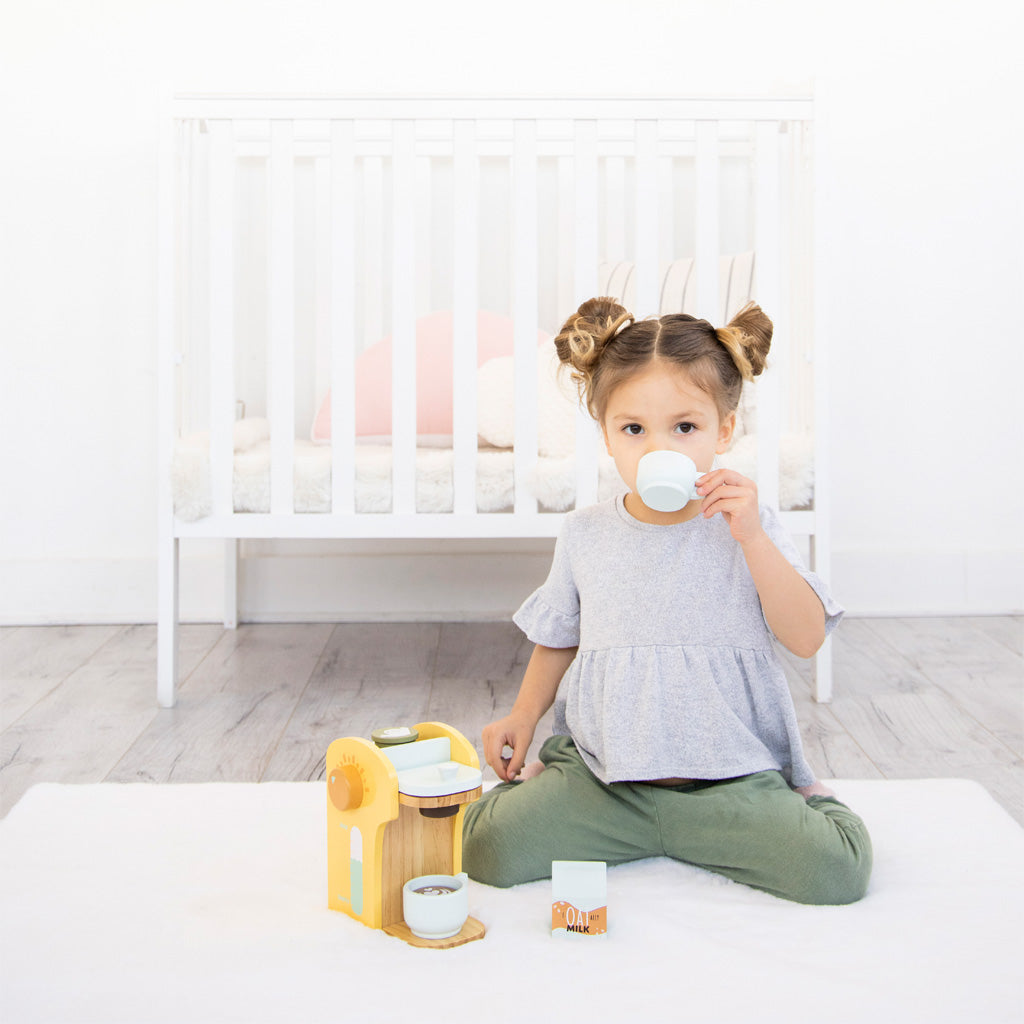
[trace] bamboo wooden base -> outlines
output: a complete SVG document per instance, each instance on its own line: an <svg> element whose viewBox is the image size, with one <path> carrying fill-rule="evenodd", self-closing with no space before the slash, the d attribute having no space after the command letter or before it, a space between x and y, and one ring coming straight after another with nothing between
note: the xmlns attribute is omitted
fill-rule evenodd
<svg viewBox="0 0 1024 1024"><path fill-rule="evenodd" d="M484 925L470 915L458 934L442 939L425 939L415 935L403 921L384 927L385 933L404 940L411 945L424 948L446 949L456 947L483 938L486 933Z"/></svg>

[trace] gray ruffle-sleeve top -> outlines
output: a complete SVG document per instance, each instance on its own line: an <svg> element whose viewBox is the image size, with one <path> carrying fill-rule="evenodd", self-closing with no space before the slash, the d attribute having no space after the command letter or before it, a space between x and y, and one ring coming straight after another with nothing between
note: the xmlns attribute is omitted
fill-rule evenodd
<svg viewBox="0 0 1024 1024"><path fill-rule="evenodd" d="M557 648L578 646L578 653L560 684L555 705L555 732L571 735L587 766L605 783L671 778L722 779L776 769L794 786L809 785L815 777L805 759L789 688L742 552L721 515L670 526L647 525L630 516L621 497L570 513L558 538L549 577L520 607L513 619L534 643ZM826 611L826 630L831 632L843 614L821 579L803 566L796 548L771 510L761 507L761 521L770 538L816 592Z"/></svg>

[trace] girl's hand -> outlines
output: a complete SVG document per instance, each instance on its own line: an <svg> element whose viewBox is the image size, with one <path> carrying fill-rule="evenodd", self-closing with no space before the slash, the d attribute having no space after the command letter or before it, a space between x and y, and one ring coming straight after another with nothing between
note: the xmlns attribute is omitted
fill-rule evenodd
<svg viewBox="0 0 1024 1024"><path fill-rule="evenodd" d="M733 470L719 469L705 475L698 481L697 490L703 497L701 512L707 518L721 512L729 526L732 536L740 546L759 598L766 623L778 641L798 657L809 658L821 647L826 635L824 608L815 591L781 552L761 525L756 484Z"/></svg>
<svg viewBox="0 0 1024 1024"><path fill-rule="evenodd" d="M697 493L703 496L701 513L706 519L720 513L729 525L732 536L741 545L745 545L759 538L763 533L760 516L756 483L731 469L717 469L705 475L697 483Z"/></svg>
<svg viewBox="0 0 1024 1024"><path fill-rule="evenodd" d="M518 777L524 765L529 747L534 735L535 724L515 715L511 714L484 727L482 737L485 760L501 781L512 782ZM512 755L508 757L502 756L505 746L512 748Z"/></svg>

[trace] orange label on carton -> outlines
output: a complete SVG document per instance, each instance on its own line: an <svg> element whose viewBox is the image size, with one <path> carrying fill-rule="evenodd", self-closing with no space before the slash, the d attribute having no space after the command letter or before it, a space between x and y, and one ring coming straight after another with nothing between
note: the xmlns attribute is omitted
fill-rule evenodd
<svg viewBox="0 0 1024 1024"><path fill-rule="evenodd" d="M593 935L607 933L607 906L587 911L580 910L567 901L557 901L552 904L552 931L562 929L568 932Z"/></svg>

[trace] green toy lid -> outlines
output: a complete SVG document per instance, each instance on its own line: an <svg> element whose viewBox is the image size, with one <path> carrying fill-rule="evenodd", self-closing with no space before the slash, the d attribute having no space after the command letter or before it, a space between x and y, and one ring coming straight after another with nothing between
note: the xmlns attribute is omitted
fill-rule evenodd
<svg viewBox="0 0 1024 1024"><path fill-rule="evenodd" d="M416 729L405 726L378 729L372 732L371 737L373 742L380 747L403 744L417 741L419 734Z"/></svg>

